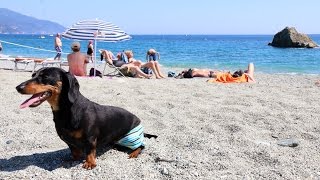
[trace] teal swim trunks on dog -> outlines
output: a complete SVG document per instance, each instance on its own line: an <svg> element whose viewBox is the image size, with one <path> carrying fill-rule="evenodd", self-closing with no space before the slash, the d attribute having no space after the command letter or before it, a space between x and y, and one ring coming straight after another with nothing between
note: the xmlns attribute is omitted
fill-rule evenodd
<svg viewBox="0 0 320 180"><path fill-rule="evenodd" d="M130 131L121 139L115 144L117 144L131 149L134 150L140 147L140 146L144 146L144 141L143 143L144 138L143 127L141 124L134 128Z"/></svg>

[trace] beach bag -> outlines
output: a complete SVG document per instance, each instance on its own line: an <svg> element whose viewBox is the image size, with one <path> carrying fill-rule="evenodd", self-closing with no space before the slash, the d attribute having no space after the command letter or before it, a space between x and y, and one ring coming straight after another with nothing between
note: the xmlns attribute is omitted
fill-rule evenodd
<svg viewBox="0 0 320 180"><path fill-rule="evenodd" d="M168 77L175 77L175 72L169 71L168 72Z"/></svg>
<svg viewBox="0 0 320 180"><path fill-rule="evenodd" d="M93 69L95 68L91 68L89 74L89 76L94 76L94 72L95 70L95 75L101 77L102 79L102 73L98 70Z"/></svg>

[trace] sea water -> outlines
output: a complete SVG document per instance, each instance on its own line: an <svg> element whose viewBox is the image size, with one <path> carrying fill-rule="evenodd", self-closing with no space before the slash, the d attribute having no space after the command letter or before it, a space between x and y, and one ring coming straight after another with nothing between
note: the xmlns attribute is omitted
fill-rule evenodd
<svg viewBox="0 0 320 180"><path fill-rule="evenodd" d="M274 35L132 35L132 39L128 41L112 43L97 41L97 49L107 49L115 53L125 50L133 50L135 58L145 61L146 52L149 48L153 48L160 52L161 57L160 62L163 66L170 68L202 68L228 70L246 69L248 62L254 62L256 72L271 73L286 73L309 74L320 74L320 48L309 49L299 48L276 48L267 45L272 41ZM41 35L9 35L1 34L0 38L3 48L3 54L14 56L34 57L45 58L53 58L56 54L54 48L54 40L55 36L51 35L39 36ZM70 46L73 40L66 39L62 38L63 46L63 58L66 58L67 53L71 52ZM313 41L320 45L320 35L309 35ZM81 52L86 53L87 41L80 41L81 45ZM97 63L101 63L98 51L97 53Z"/></svg>

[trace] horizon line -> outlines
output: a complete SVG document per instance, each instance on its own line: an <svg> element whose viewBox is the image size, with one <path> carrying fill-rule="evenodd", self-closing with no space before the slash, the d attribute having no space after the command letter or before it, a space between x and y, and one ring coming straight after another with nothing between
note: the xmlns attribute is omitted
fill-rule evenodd
<svg viewBox="0 0 320 180"><path fill-rule="evenodd" d="M260 33L254 34L204 34L193 33L189 34L128 34L133 36L138 35L154 35L161 36L166 35L170 36L174 35L191 36L200 36L204 35L213 36L246 36L244 35L251 36L255 36L259 35L263 36L276 35L274 34L258 34ZM0 33L0 35L53 35L56 33L45 33L29 34L13 33ZM308 35L320 35L320 33L318 34L305 34Z"/></svg>

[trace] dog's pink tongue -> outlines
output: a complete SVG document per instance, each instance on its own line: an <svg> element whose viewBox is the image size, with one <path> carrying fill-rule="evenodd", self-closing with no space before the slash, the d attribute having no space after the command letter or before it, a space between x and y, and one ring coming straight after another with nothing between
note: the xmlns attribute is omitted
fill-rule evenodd
<svg viewBox="0 0 320 180"><path fill-rule="evenodd" d="M35 102L39 100L40 100L41 94L36 94L34 95L30 98L23 102L20 106L21 109L28 107Z"/></svg>

